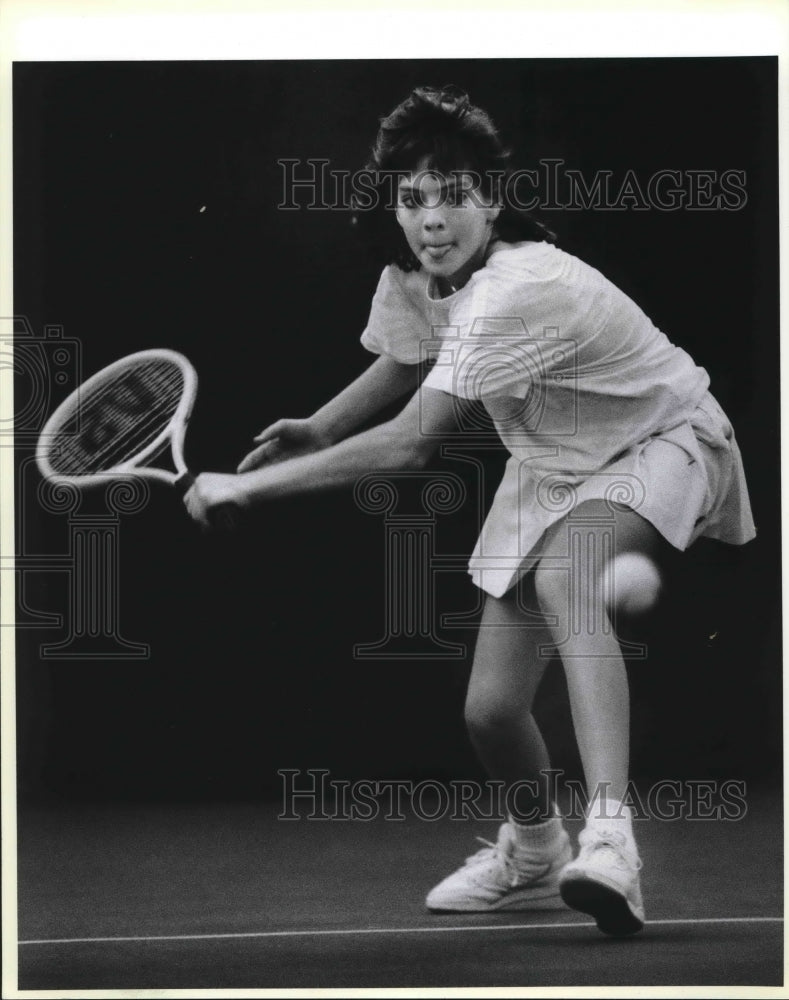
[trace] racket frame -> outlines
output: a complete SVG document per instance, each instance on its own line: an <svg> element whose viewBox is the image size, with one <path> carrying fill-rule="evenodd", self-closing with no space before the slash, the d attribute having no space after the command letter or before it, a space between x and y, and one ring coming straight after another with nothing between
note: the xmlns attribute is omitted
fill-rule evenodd
<svg viewBox="0 0 789 1000"><path fill-rule="evenodd" d="M196 398L198 381L195 369L185 356L173 350L162 348L153 348L127 355L101 369L76 388L57 408L49 418L39 436L36 454L37 465L42 476L53 483L70 484L79 487L89 487L106 483L108 478L135 475L164 482L184 490L191 484L193 478L185 463L183 452L186 430ZM83 475L58 473L50 463L50 441L63 425L72 418L80 419L80 409L92 390L111 380L118 373L147 360L168 360L179 368L183 377L183 386L178 406L166 425L154 439L130 459L102 471ZM161 452L169 440L175 472L143 464Z"/></svg>

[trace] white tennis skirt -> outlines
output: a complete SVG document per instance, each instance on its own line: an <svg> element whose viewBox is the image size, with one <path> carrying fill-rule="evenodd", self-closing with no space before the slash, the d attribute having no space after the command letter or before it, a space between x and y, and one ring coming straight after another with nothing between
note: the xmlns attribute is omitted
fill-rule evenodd
<svg viewBox="0 0 789 1000"><path fill-rule="evenodd" d="M617 456L610 464L589 472L564 473L535 469L532 461L524 462L516 456L511 457L468 566L474 583L492 596L502 596L522 575L537 564L547 540L546 533L585 500L602 499L627 506L649 521L672 546L683 551L701 535L734 544L744 544L756 535L741 455L730 422L713 396L707 392L689 418L642 441Z"/></svg>

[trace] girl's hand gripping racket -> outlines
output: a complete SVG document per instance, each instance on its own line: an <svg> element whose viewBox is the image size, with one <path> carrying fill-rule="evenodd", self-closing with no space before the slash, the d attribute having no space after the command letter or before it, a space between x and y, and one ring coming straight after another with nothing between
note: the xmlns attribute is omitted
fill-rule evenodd
<svg viewBox="0 0 789 1000"><path fill-rule="evenodd" d="M48 420L39 437L36 458L41 475L51 481L89 488L106 482L108 477L134 475L170 483L183 495L194 484L194 477L185 464L183 450L185 433L197 392L197 375L189 361L180 353L164 349L152 349L139 352L118 360L92 376L65 399ZM224 504L213 510L210 519L212 527L231 530L237 525L239 510L234 504ZM166 447L169 440L175 472L150 464Z"/></svg>

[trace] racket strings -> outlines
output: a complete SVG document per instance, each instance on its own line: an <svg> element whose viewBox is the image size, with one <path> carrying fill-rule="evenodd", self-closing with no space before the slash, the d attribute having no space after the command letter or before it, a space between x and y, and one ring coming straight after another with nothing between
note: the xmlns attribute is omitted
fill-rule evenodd
<svg viewBox="0 0 789 1000"><path fill-rule="evenodd" d="M56 463L61 474L79 475L108 470L125 462L143 450L165 429L177 407L180 397L179 392L171 398L160 398L140 417L125 413L113 405L118 399L106 393L102 406L92 406L89 418L83 413L53 441L53 449L59 452ZM83 423L87 430L81 429L78 425ZM102 437L96 437L97 431Z"/></svg>
<svg viewBox="0 0 789 1000"><path fill-rule="evenodd" d="M82 407L74 422L77 433L72 439L78 454L88 453L91 462L98 470L111 468L139 453L166 427L176 410L182 394L183 378L177 366L159 361L147 363L122 373L111 383L103 388L89 405ZM104 442L96 439L97 433L104 436Z"/></svg>
<svg viewBox="0 0 789 1000"><path fill-rule="evenodd" d="M128 461L147 447L165 430L177 410L183 395L184 379L181 369L168 360L154 359L127 368L83 398L79 407L54 435L50 447L50 462L55 472L62 475L87 475L110 470Z"/></svg>

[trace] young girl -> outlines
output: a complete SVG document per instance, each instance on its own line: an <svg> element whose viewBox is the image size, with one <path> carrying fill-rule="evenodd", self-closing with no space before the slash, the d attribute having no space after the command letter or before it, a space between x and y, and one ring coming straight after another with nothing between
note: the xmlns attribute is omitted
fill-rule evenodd
<svg viewBox="0 0 789 1000"><path fill-rule="evenodd" d="M508 155L490 118L454 88L418 88L381 123L370 166L379 173L380 194L393 186L399 246L381 277L361 342L379 358L335 398L307 419L279 421L259 434L236 475L202 474L184 500L193 518L206 526L218 505L256 506L269 499L352 485L362 474L423 467L443 438L464 427L464 406L482 402L511 456L469 565L474 583L487 593L468 690L466 717L471 740L490 776L531 795L511 804L498 838L430 892L426 906L439 912L541 908L563 902L594 916L602 932L619 935L637 932L645 921L631 811L625 804L629 754L629 693L623 655L606 610L611 565L626 552L654 557L666 542L681 550L701 535L741 544L755 536L741 459L730 424L708 389L709 375L661 333L633 302L597 271L552 245L549 233L507 202ZM549 657L558 651L566 674L573 720L590 802L577 859L550 793L548 751L530 710ZM393 401L412 395L398 416L359 434L353 431ZM418 386L421 361L436 360Z"/></svg>

